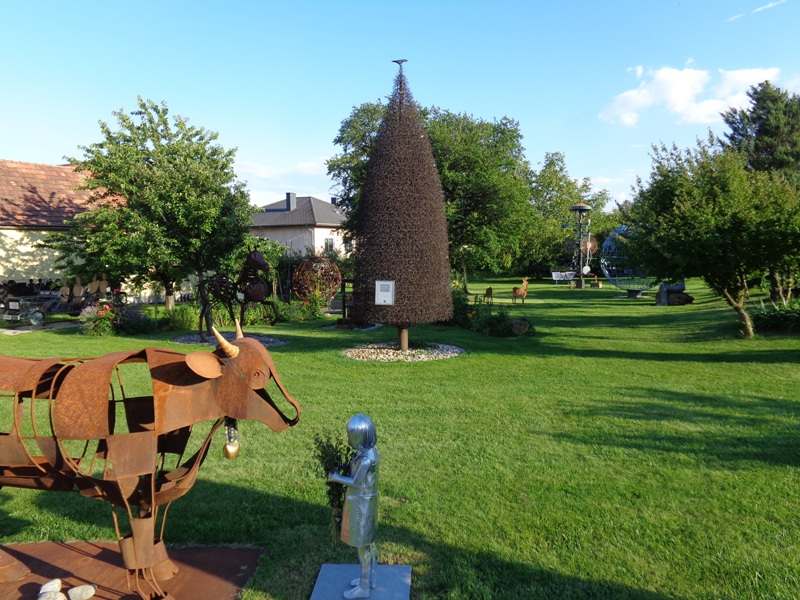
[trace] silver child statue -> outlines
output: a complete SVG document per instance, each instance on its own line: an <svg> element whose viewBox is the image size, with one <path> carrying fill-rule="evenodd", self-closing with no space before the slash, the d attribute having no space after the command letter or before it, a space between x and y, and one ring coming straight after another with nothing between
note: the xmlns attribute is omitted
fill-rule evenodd
<svg viewBox="0 0 800 600"><path fill-rule="evenodd" d="M349 477L336 472L329 474L329 481L342 484L347 487L345 498L341 528L341 539L344 543L357 548L360 567L360 577L351 582L352 588L342 595L346 599L369 598L371 589L377 587L375 579L378 559L378 550L376 542L378 491L379 454L376 447L377 439L375 425L367 415L357 414L347 422L348 444L356 450L349 466Z"/></svg>

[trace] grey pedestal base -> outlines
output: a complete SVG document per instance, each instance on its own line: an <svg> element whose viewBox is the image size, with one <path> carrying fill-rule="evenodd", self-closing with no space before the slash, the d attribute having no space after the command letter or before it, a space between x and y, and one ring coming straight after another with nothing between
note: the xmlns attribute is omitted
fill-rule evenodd
<svg viewBox="0 0 800 600"><path fill-rule="evenodd" d="M309 600L342 600L344 592L350 589L350 581L360 576L360 567L356 564L324 564L321 569L311 596ZM409 600L410 596L411 576L411 565L377 565L376 588L371 591L370 600Z"/></svg>

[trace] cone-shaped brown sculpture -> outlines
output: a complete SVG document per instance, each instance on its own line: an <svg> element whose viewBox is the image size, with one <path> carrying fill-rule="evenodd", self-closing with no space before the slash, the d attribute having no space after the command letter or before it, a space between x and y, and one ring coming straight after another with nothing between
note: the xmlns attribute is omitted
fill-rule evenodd
<svg viewBox="0 0 800 600"><path fill-rule="evenodd" d="M367 166L366 177L358 208L355 236L355 272L353 318L358 321L388 324L398 328L401 349L408 349L407 329L412 325L450 319L453 311L451 295L447 229L443 192L429 141L402 71L401 66L385 117L375 141ZM394 281L394 305L376 304L375 281Z"/></svg>

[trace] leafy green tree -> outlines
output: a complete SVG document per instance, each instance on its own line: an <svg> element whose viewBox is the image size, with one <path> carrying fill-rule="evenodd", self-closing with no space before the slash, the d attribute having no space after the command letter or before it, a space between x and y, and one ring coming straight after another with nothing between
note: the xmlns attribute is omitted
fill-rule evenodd
<svg viewBox="0 0 800 600"><path fill-rule="evenodd" d="M732 108L722 114L723 120L730 128L730 132L725 134L727 144L741 150L747 158L748 166L754 170L781 172L796 185L800 186L800 96L792 94L766 81L750 88L747 95L750 99L750 107L740 109Z"/></svg>
<svg viewBox="0 0 800 600"><path fill-rule="evenodd" d="M468 271L485 270L496 273L508 269L519 254L521 245L529 231L530 166L525 158L519 123L508 118L490 122L436 108L432 108L429 115L427 129L445 196L451 264L462 273L466 285Z"/></svg>
<svg viewBox="0 0 800 600"><path fill-rule="evenodd" d="M415 105L430 141L445 198L451 266L462 272L479 269L496 272L509 267L520 251L521 240L528 235L530 211L529 203L530 167L526 160L518 123L507 118L491 122L437 108L424 109ZM362 190L365 180L365 166L374 146L380 121L387 108L379 102L357 106L343 123L334 142L342 147L342 152L327 161L328 173L338 183L340 204L349 212L346 226L352 233L357 217Z"/></svg>
<svg viewBox="0 0 800 600"><path fill-rule="evenodd" d="M168 309L172 307L174 286L192 274L201 278L205 272L218 270L221 261L232 249L241 246L248 232L251 219L248 193L233 172L234 150L226 150L214 142L219 134L191 126L179 115L171 119L165 102L159 105L139 97L137 110L127 114L121 110L113 112L119 127L115 132L104 121L99 123L104 140L82 148L83 159L69 158L69 162L86 175L86 189L93 190L93 209L82 214L72 222L67 232L50 235L46 243L58 251L63 268L69 273L94 274L104 272L115 278L125 277L134 284L157 282L165 289Z"/></svg>
<svg viewBox="0 0 800 600"><path fill-rule="evenodd" d="M722 114L723 120L730 128L730 132L726 133L727 145L737 148L745 154L750 169L781 174L800 189L800 96L792 94L765 81L749 89L750 106L745 109L731 109ZM796 274L800 268L800 247L794 257L786 257L780 264L770 265L768 276L772 298L788 298L797 278Z"/></svg>
<svg viewBox="0 0 800 600"><path fill-rule="evenodd" d="M337 185L337 205L345 210L347 216L344 226L346 237L351 238L355 227L356 209L366 175L366 165L379 130L381 122L386 113L386 106L379 101L365 103L353 108L352 112L342 123L333 143L342 147L342 152L327 161L328 174Z"/></svg>
<svg viewBox="0 0 800 600"><path fill-rule="evenodd" d="M627 257L661 280L677 280L686 277L699 277L740 316L746 337L754 336L754 327L745 305L752 280L761 276L769 266L780 262L797 247L800 240L800 201L797 190L782 177L766 172L748 170L746 156L732 148L720 149L716 139L710 135L708 142L698 142L697 147L683 151L674 146L669 148L664 145L654 147L652 171L648 182L638 181L635 198L627 213L631 220L626 246Z"/></svg>
<svg viewBox="0 0 800 600"><path fill-rule="evenodd" d="M581 180L575 179L570 176L567 169L564 154L559 152L546 153L540 170L533 173L530 202L533 210L533 224L524 241L522 259L528 269L537 272L569 262L572 257L572 243L576 239L574 231L575 215L570 211L570 207L579 203L584 203L592 207L593 211L589 214L593 222L592 232L597 230L604 218L602 210L608 201L608 191L593 192L589 178Z"/></svg>
<svg viewBox="0 0 800 600"><path fill-rule="evenodd" d="M383 323L397 327L400 350L408 350L408 329L415 324L451 319L453 311L450 285L447 234L443 194L430 145L401 67L385 116L371 149L356 214L353 316L358 321ZM394 281L394 304L379 304L375 302L376 281Z"/></svg>

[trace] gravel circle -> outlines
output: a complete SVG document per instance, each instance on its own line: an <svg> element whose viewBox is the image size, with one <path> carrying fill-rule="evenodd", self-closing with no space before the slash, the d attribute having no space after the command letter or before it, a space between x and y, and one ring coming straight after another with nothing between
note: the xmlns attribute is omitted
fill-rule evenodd
<svg viewBox="0 0 800 600"><path fill-rule="evenodd" d="M349 331L365 332L374 330L382 327L382 324L372 324L361 327L339 327L336 325L327 325L320 328L324 330Z"/></svg>
<svg viewBox="0 0 800 600"><path fill-rule="evenodd" d="M274 347L286 345L287 341L267 336L255 334L245 334L245 337L254 339L258 341L266 347ZM170 340L174 343L183 344L201 344L205 343L200 338L199 334L185 335ZM236 337L236 332L221 332L222 336L229 341L233 341ZM205 344L216 347L217 342L213 335L207 335Z"/></svg>
<svg viewBox="0 0 800 600"><path fill-rule="evenodd" d="M414 362L437 360L456 357L463 353L464 349L455 346L442 344L429 344L427 348L413 349L403 351L397 350L397 343L376 343L347 350L343 353L350 358L363 361L395 362L399 361Z"/></svg>

